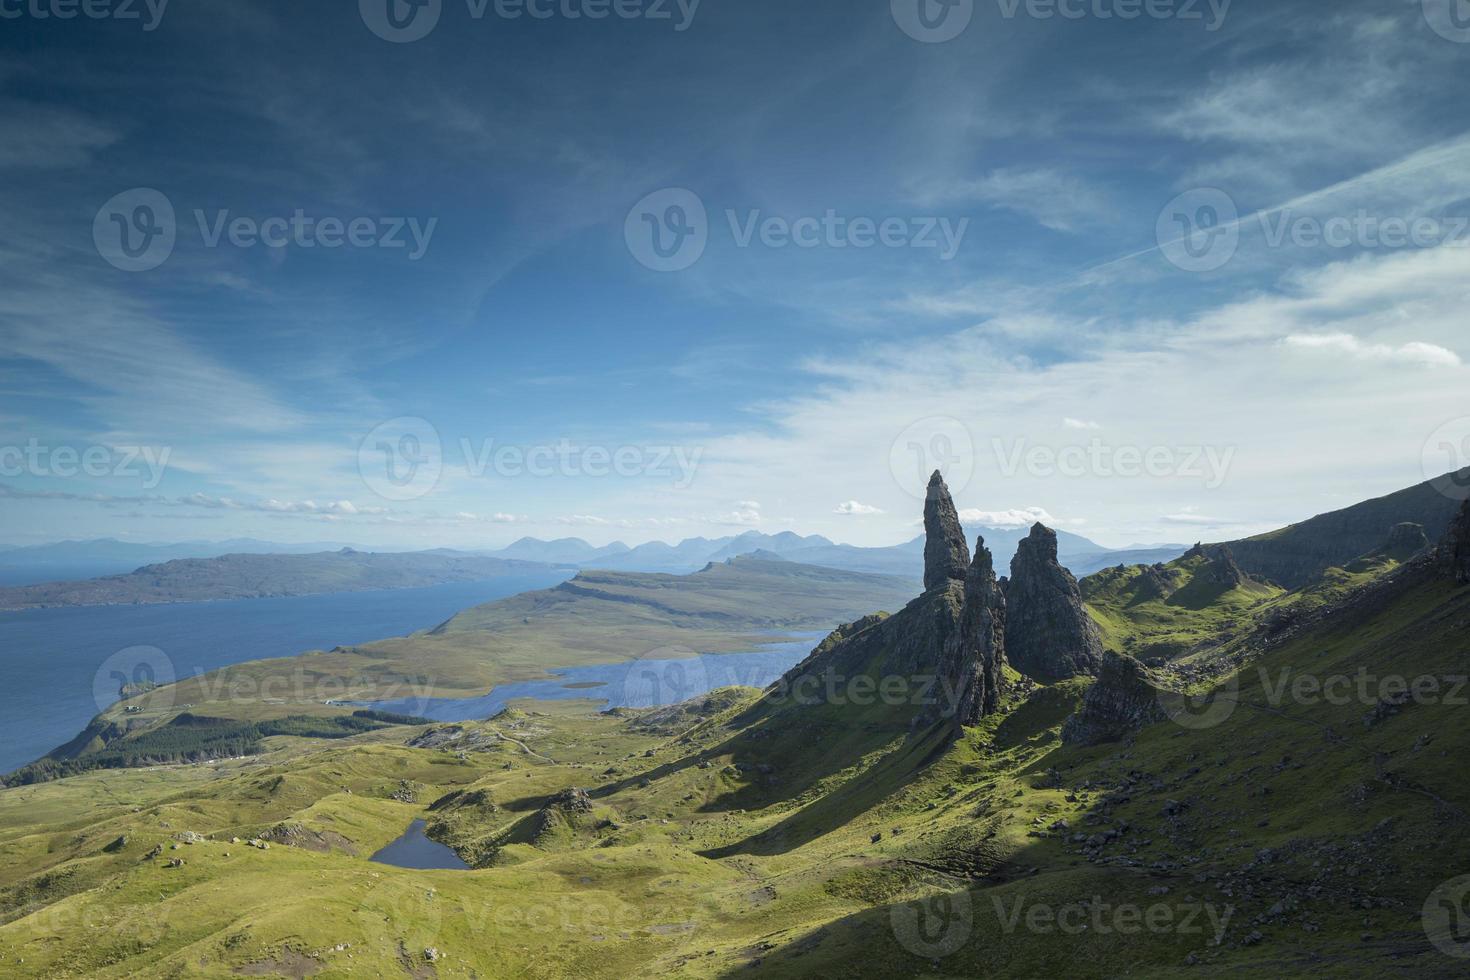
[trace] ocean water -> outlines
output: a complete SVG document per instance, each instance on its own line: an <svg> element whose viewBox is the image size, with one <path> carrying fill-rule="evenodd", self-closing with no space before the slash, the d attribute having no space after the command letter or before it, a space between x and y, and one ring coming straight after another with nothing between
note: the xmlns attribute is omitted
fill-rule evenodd
<svg viewBox="0 0 1470 980"><path fill-rule="evenodd" d="M513 700L527 698L547 700L597 699L604 710L615 707L650 707L677 703L717 688L736 685L763 688L780 678L788 670L801 661L827 632L792 634L781 642L763 644L755 651L719 654L707 654L677 659L641 659L618 664L583 666L549 671L555 679L500 685L484 697L464 699L410 698L371 704L373 708L447 722L478 720L493 716Z"/></svg>
<svg viewBox="0 0 1470 980"><path fill-rule="evenodd" d="M162 652L178 679L246 661L279 657L408 634L436 626L467 607L525 591L551 587L568 576L552 573L412 589L302 597L141 606L113 606L0 613L0 668L3 672L4 710L0 712L0 772L8 772L71 740L114 696L118 686L108 659L133 647L153 647Z"/></svg>

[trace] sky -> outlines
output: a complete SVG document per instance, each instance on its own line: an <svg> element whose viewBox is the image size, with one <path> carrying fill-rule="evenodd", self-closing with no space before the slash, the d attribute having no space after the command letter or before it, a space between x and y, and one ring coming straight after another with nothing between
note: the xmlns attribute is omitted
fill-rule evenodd
<svg viewBox="0 0 1470 980"><path fill-rule="evenodd" d="M1048 523L1111 545L1234 539L1408 486L1470 462L1470 102L1470 5L1461 0L634 0L175 0L0 0L0 544L66 539L338 541L368 546L493 547L526 535L607 543L790 530L875 546L915 536L926 474L942 468L968 524Z"/></svg>

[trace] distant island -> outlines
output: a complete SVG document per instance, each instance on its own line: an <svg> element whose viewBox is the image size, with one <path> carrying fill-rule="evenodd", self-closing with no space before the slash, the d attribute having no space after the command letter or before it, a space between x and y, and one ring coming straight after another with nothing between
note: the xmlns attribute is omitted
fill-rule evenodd
<svg viewBox="0 0 1470 980"><path fill-rule="evenodd" d="M560 567L549 563L489 557L446 550L405 553L365 553L346 548L338 551L309 554L230 554L208 559L184 558L146 566L130 573L86 580L0 588L0 611L89 606L153 604L281 597L412 588L491 579L505 576L547 574Z"/></svg>

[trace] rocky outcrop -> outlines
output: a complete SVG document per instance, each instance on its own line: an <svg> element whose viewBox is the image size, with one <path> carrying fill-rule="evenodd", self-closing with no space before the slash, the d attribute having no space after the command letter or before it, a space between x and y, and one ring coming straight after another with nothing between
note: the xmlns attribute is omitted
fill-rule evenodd
<svg viewBox="0 0 1470 980"><path fill-rule="evenodd" d="M1410 522L1395 524L1391 529L1386 542L1380 550L1388 556L1400 561L1405 561L1429 547L1429 542L1425 529L1422 525Z"/></svg>
<svg viewBox="0 0 1470 980"><path fill-rule="evenodd" d="M562 791L551 798L546 807L559 809L565 812L587 814L593 812L593 804L587 792L583 789L574 787Z"/></svg>
<svg viewBox="0 0 1470 980"><path fill-rule="evenodd" d="M1160 699L1159 688L1145 667L1133 658L1109 651L1103 657L1096 681L1085 695L1080 709L1065 722L1062 732L1063 742L1073 745L1088 746L1118 741L1146 726L1167 719L1167 714Z"/></svg>
<svg viewBox="0 0 1470 980"><path fill-rule="evenodd" d="M1203 558L1208 563L1195 575L1195 580L1228 588L1232 588L1246 583L1249 579L1248 575L1240 568L1229 545L1220 544L1208 546L1197 544L1183 556L1184 561L1194 558Z"/></svg>
<svg viewBox="0 0 1470 980"><path fill-rule="evenodd" d="M999 710L1005 660L1006 601L994 571L993 559L982 538L977 538L974 560L966 573L958 630L945 643L939 674L955 695L952 716L959 725L970 725Z"/></svg>
<svg viewBox="0 0 1470 980"><path fill-rule="evenodd" d="M1012 563L1012 574L1006 589L1005 655L1014 669L1044 682L1097 673L1104 652L1099 630L1085 609L1076 578L1058 562L1056 533L1038 522L1020 544Z"/></svg>
<svg viewBox="0 0 1470 980"><path fill-rule="evenodd" d="M926 592L945 587L951 581L964 582L970 563L969 551L955 506L941 473L937 471L932 475L927 492L924 513L924 523L926 536L924 585Z"/></svg>
<svg viewBox="0 0 1470 980"><path fill-rule="evenodd" d="M1441 549L1449 574L1461 585L1470 584L1470 500L1467 500L1462 506L1455 520L1450 526Z"/></svg>
<svg viewBox="0 0 1470 980"><path fill-rule="evenodd" d="M926 502L926 591L892 616L874 615L838 628L766 693L768 705L779 708L825 703L826 691L846 687L859 677L883 684L901 680L903 690L889 702L896 710L911 712L906 720L912 730L943 722L968 725L999 708L1005 653L1005 599L988 550L978 541L975 561L971 563L952 500L940 474L935 473Z"/></svg>
<svg viewBox="0 0 1470 980"><path fill-rule="evenodd" d="M1426 482L1390 495L1313 518L1272 533L1229 543L1240 566L1255 580L1271 582L1292 590L1320 581L1327 568L1341 566L1380 547L1386 529L1404 521L1422 524L1429 541L1442 540L1464 496L1458 488L1470 487L1470 466L1452 475Z"/></svg>

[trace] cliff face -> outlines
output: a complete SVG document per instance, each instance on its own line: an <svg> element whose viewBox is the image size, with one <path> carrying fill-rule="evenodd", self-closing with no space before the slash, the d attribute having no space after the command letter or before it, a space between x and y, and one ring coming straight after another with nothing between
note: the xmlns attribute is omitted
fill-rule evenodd
<svg viewBox="0 0 1470 980"><path fill-rule="evenodd" d="M994 571L992 555L980 537L976 543L975 557L966 574L958 630L945 644L940 667L940 677L950 680L957 695L954 719L961 725L975 724L980 718L999 710L1005 657L1005 633L1006 611L1005 599Z"/></svg>
<svg viewBox="0 0 1470 980"><path fill-rule="evenodd" d="M928 486L924 512L925 540L925 564L924 585L926 591L943 587L950 581L964 582L971 560L963 531L949 491L940 472L935 471Z"/></svg>
<svg viewBox="0 0 1470 980"><path fill-rule="evenodd" d="M1470 584L1470 499L1461 506L1456 518L1446 535L1445 542L1441 549L1449 572L1460 585Z"/></svg>
<svg viewBox="0 0 1470 980"><path fill-rule="evenodd" d="M1200 571L1197 578L1207 583L1227 587L1235 587L1248 582L1248 576L1239 566L1229 545L1218 545L1206 546L1198 544L1183 556L1186 559L1197 557L1205 558L1209 563Z"/></svg>
<svg viewBox="0 0 1470 980"><path fill-rule="evenodd" d="M1456 477L1425 483L1344 509L1318 516L1282 530L1244 540L1230 542L1230 548L1243 570L1256 580L1269 581L1292 590L1318 581L1329 566L1341 566L1382 546L1385 529L1406 521L1421 525L1429 541L1441 540L1454 520L1460 501L1442 491L1443 486L1470 486L1470 467Z"/></svg>
<svg viewBox="0 0 1470 980"><path fill-rule="evenodd" d="M1134 659L1125 655L1108 652L1102 660L1097 680L1087 692L1080 710L1065 722L1062 734L1065 743L1086 746L1120 740L1147 725L1166 719L1167 715L1159 697L1159 690L1145 668Z"/></svg>
<svg viewBox="0 0 1470 980"><path fill-rule="evenodd" d="M1038 523L1017 550L1006 592L1005 654L1014 668L1043 682L1096 673L1102 659L1103 647L1099 630L1085 609L1078 585L1071 573L1058 563L1056 533Z"/></svg>
<svg viewBox="0 0 1470 980"><path fill-rule="evenodd" d="M870 679L880 687L899 680L902 695L895 707L912 711L911 726L918 728L941 722L969 725L999 708L1005 653L1005 600L995 575L992 556L980 540L972 564L951 496L938 472L931 482L925 507L926 543L925 592L893 616L871 616L838 628L771 690L799 701L829 688L829 681L842 686L859 677Z"/></svg>

